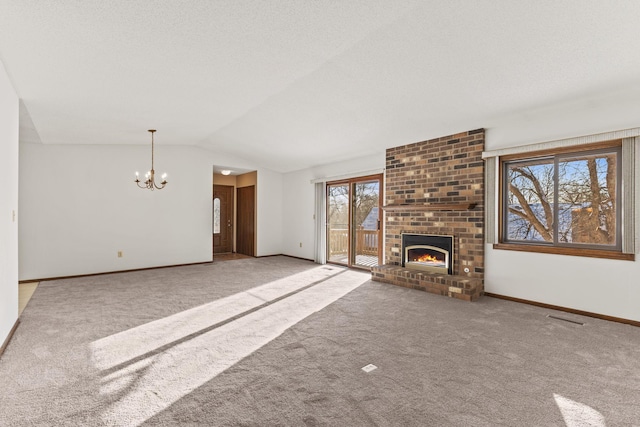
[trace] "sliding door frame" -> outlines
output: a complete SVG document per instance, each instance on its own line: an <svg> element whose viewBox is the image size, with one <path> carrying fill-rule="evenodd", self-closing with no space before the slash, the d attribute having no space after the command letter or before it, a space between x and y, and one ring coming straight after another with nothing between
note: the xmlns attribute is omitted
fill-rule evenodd
<svg viewBox="0 0 640 427"><path fill-rule="evenodd" d="M378 195L377 246L377 263L382 264L383 240L382 213L384 174L377 174L350 178L326 182L325 192L326 208L326 227L325 231L326 239L326 257L327 263L342 265L346 265L351 268L369 269L367 266L357 264L355 251L356 245L357 231L354 225L355 222L354 217L355 212L354 203L353 190L356 184L364 182L379 181ZM331 204L329 198L330 186L347 185L348 189L348 232L347 263L344 263L330 260L331 243L330 232L330 212Z"/></svg>

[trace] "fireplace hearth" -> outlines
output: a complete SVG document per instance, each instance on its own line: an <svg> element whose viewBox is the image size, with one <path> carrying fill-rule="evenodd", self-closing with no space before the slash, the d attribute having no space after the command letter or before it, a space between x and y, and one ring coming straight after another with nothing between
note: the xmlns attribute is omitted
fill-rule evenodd
<svg viewBox="0 0 640 427"><path fill-rule="evenodd" d="M429 272L449 275L453 275L453 236L402 233L402 267Z"/></svg>

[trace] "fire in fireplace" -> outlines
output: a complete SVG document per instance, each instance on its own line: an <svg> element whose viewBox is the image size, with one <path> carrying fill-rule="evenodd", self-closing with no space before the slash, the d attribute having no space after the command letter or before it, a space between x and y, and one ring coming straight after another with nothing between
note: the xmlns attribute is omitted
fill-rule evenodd
<svg viewBox="0 0 640 427"><path fill-rule="evenodd" d="M453 274L453 236L414 234L402 233L402 267L449 275Z"/></svg>

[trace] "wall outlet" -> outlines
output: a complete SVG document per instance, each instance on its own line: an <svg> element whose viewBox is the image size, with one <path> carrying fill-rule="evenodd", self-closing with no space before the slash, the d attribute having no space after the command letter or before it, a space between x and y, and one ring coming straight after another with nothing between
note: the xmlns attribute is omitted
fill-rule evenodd
<svg viewBox="0 0 640 427"><path fill-rule="evenodd" d="M117 253L117 257L120 258L124 257L123 256L123 252L122 251L118 251Z"/></svg>

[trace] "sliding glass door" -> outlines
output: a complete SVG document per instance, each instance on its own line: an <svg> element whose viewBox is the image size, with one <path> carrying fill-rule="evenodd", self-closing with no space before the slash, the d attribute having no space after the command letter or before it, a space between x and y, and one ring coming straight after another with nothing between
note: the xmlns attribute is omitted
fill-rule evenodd
<svg viewBox="0 0 640 427"><path fill-rule="evenodd" d="M381 212L380 205L381 199L380 194L382 179L382 175L377 175L327 183L327 262L337 263L355 267L369 268L381 263L381 235L380 216Z"/></svg>
<svg viewBox="0 0 640 427"><path fill-rule="evenodd" d="M327 190L327 261L342 264L348 264L349 256L349 199L350 192L348 183L341 183L333 184L327 183Z"/></svg>
<svg viewBox="0 0 640 427"><path fill-rule="evenodd" d="M370 268L381 263L380 256L381 241L380 212L380 189L381 179L374 179L365 181L355 182L351 184L352 196L352 235L353 245L352 264L358 266Z"/></svg>

